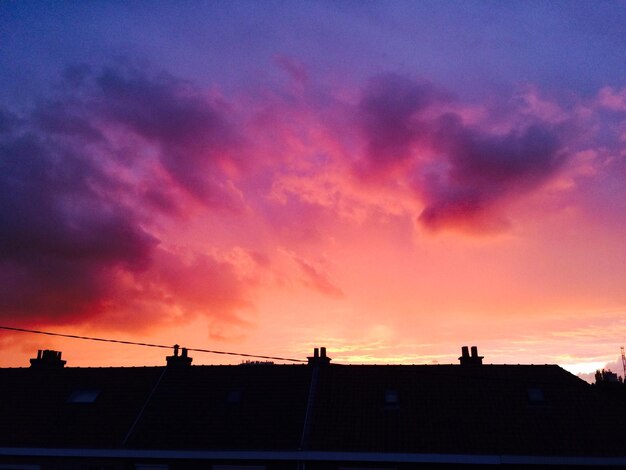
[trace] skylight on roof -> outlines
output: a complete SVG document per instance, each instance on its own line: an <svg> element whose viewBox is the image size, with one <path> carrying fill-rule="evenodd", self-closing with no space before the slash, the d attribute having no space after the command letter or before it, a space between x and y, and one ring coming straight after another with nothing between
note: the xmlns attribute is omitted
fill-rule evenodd
<svg viewBox="0 0 626 470"><path fill-rule="evenodd" d="M399 398L398 391L394 389L388 389L386 390L385 391L385 403L388 405L397 405L399 402Z"/></svg>
<svg viewBox="0 0 626 470"><path fill-rule="evenodd" d="M399 409L399 394L397 389L386 389L384 392L384 409L389 410L395 410Z"/></svg>
<svg viewBox="0 0 626 470"><path fill-rule="evenodd" d="M94 403L98 397L101 391L96 389L82 389L80 390L76 390L72 392L68 398L67 403Z"/></svg>
<svg viewBox="0 0 626 470"><path fill-rule="evenodd" d="M530 387L527 389L528 399L531 404L540 404L545 402L545 398L544 393L542 389L537 387Z"/></svg>
<svg viewBox="0 0 626 470"><path fill-rule="evenodd" d="M242 391L240 390L231 390L227 395L227 403L232 404L236 404L240 402L242 397Z"/></svg>
<svg viewBox="0 0 626 470"><path fill-rule="evenodd" d="M215 470L265 470L267 466L263 465L213 465L212 469Z"/></svg>

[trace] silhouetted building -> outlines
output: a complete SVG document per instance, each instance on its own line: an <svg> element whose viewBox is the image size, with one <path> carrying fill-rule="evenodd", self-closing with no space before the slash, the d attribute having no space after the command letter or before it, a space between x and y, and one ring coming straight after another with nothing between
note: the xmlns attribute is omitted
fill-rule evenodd
<svg viewBox="0 0 626 470"><path fill-rule="evenodd" d="M626 405L626 385L621 377L609 370L602 369L601 371L597 370L595 374L595 387L607 397L615 401L619 401Z"/></svg>
<svg viewBox="0 0 626 470"><path fill-rule="evenodd" d="M62 353L58 351L48 350L39 350L36 358L30 359L31 368L42 369L59 369L65 367L66 361L61 359Z"/></svg>
<svg viewBox="0 0 626 470"><path fill-rule="evenodd" d="M179 349L180 349L179 345L174 345L174 355L166 357L167 367L183 367L190 366L192 362L192 358L188 356L188 351L186 348L182 348L182 352L179 357Z"/></svg>
<svg viewBox="0 0 626 470"><path fill-rule="evenodd" d="M595 384L608 383L622 383L622 379L615 373L610 370L601 369L603 370L596 370L595 377Z"/></svg>
<svg viewBox="0 0 626 470"><path fill-rule="evenodd" d="M309 365L247 364L243 366L193 366L170 355L167 367L55 368L0 368L0 468L83 469L96 468L119 469L159 468L268 469L396 469L469 466L476 469L498 465L511 468L626 467L626 407L621 403L610 401L598 389L555 365L484 365L478 352L461 356L461 365L334 365L323 348L309 358Z"/></svg>
<svg viewBox="0 0 626 470"><path fill-rule="evenodd" d="M470 365L482 365L483 356L478 356L478 350L476 346L472 346L471 351L471 356L470 356L468 347L463 345L462 350L462 354L459 358L460 364L465 366Z"/></svg>
<svg viewBox="0 0 626 470"><path fill-rule="evenodd" d="M325 346L320 348L314 348L314 355L307 358L309 365L325 365L330 364L331 358L327 356Z"/></svg>

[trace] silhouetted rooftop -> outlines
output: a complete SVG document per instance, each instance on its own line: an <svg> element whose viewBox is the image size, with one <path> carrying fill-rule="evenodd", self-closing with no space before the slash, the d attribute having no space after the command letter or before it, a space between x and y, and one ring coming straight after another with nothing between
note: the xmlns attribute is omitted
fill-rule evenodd
<svg viewBox="0 0 626 470"><path fill-rule="evenodd" d="M602 457L625 457L626 410L621 402L609 402L597 389L555 365L410 365L340 365L326 363L303 365L205 366L122 368L0 369L0 420L0 448L78 448L190 450L290 451L393 453L416 454Z"/></svg>

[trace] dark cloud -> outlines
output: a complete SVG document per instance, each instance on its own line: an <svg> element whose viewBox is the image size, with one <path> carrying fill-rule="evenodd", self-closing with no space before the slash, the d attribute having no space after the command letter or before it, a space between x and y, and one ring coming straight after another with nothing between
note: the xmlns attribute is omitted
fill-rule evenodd
<svg viewBox="0 0 626 470"><path fill-rule="evenodd" d="M3 132L0 138L0 278L0 314L4 316L69 318L98 311L113 283L112 278L118 269L132 272L144 269L150 261L150 253L158 242L155 237L146 232L134 218L131 209L115 201L104 189L118 186L90 158L84 158L71 146L58 142L50 134L14 133Z"/></svg>
<svg viewBox="0 0 626 470"><path fill-rule="evenodd" d="M236 311L247 307L245 282L236 277L237 266L205 256L188 263L176 262L161 245L151 221L160 216L183 216L185 201L194 200L210 207L232 207L229 194L222 186L227 177L225 168L237 165L232 150L239 142L223 110L183 82L168 76L151 76L131 67L110 68L98 74L86 67L75 67L68 71L55 99L38 101L33 108L20 114L0 109L0 317L33 324L46 323L127 321L120 317L122 311L143 319L140 309L165 295L165 305L177 305L179 314L199 312L203 303L207 314L228 321L237 321ZM157 308L145 324L159 321Z"/></svg>
<svg viewBox="0 0 626 470"><path fill-rule="evenodd" d="M177 183L202 202L215 206L228 206L230 196L223 186L224 166L238 164L233 151L240 143L235 130L215 105L188 84L168 76L148 77L133 70L108 69L96 77L98 108L106 118L136 134L158 147L160 161L164 168Z"/></svg>
<svg viewBox="0 0 626 470"><path fill-rule="evenodd" d="M559 130L539 120L518 126L504 133L498 133L465 124L460 116L445 110L444 105L454 104L449 96L427 83L421 83L394 75L386 75L375 80L366 88L358 110L359 120L368 145L366 153L356 166L357 172L377 181L395 180L399 175L390 176L389 169L399 169L406 182L412 184L425 206L419 218L420 223L435 230L449 225L483 223L495 206L511 197L532 190L555 174L565 160Z"/></svg>
<svg viewBox="0 0 626 470"><path fill-rule="evenodd" d="M434 104L446 101L450 98L427 82L422 83L394 74L386 74L371 80L365 91L358 108L360 127L367 140L367 148L364 168L359 168L361 173L380 172L411 158L411 150L413 145L428 136L428 128L423 121L421 113Z"/></svg>
<svg viewBox="0 0 626 470"><path fill-rule="evenodd" d="M443 127L436 138L438 147L444 150L452 167L449 175L453 181L474 186L508 184L518 182L531 184L536 180L540 180L551 174L560 166L561 160L558 153L560 146L555 131L546 125L536 124L519 129L514 129L503 135L491 134L475 129L463 127L460 118L446 116L443 120Z"/></svg>
<svg viewBox="0 0 626 470"><path fill-rule="evenodd" d="M439 126L434 133L435 148L445 157L445 171L436 174L426 172L417 188L427 203L418 220L428 227L435 229L458 223L471 223L483 218L494 205L510 197L533 189L555 174L565 160L556 131L547 125L535 124L500 135L485 132L478 129L465 127L459 117L447 115L440 119Z"/></svg>

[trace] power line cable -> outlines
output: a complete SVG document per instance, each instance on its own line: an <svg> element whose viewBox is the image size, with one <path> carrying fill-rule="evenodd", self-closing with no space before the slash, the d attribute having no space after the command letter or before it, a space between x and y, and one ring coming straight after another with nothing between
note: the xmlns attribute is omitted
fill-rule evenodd
<svg viewBox="0 0 626 470"><path fill-rule="evenodd" d="M22 332L77 339L104 342L150 347L169 349L173 349L174 346L140 342L86 336L67 334L36 330L5 326L0 325L0 329ZM189 351L209 353L214 354L227 355L260 359L264 359L297 362L307 362L306 360L273 356L259 355L233 352L194 348L185 348Z"/></svg>
<svg viewBox="0 0 626 470"><path fill-rule="evenodd" d="M436 366L432 365L389 365L387 366L396 367L416 367L425 368L420 374L435 377L462 378L466 380L477 380L501 382L529 382L529 377L519 378L511 376L501 377L503 376L488 374L476 374L473 372L478 372L496 367L498 368L515 366L510 364L492 365L487 365L484 369L480 367L478 368L461 367L458 369L452 364L444 364ZM69 338L141 346L168 349L173 349L174 346L156 344L103 338L66 334L36 330L5 326L0 325L0 329ZM185 348L189 351L243 357L304 363L306 360L273 356L258 355L196 348ZM457 370L463 373L453 373L449 372L449 366L453 366ZM378 366L373 364L362 364L362 366ZM525 369L534 365L522 365ZM542 367L552 367L553 365L546 364ZM534 377L535 382L543 377ZM425 372L432 368L433 372ZM472 370L471 374L464 373ZM343 364L332 363L336 365L341 365ZM544 376L543 381L548 379ZM518 363L517 368L521 367Z"/></svg>
<svg viewBox="0 0 626 470"><path fill-rule="evenodd" d="M53 332L49 332L36 330L32 330L14 327L0 326L0 329L39 334L62 337L95 341L117 343L150 347L171 349L173 346L160 345L156 344L144 343L120 340L92 337L76 335L64 334Z"/></svg>

